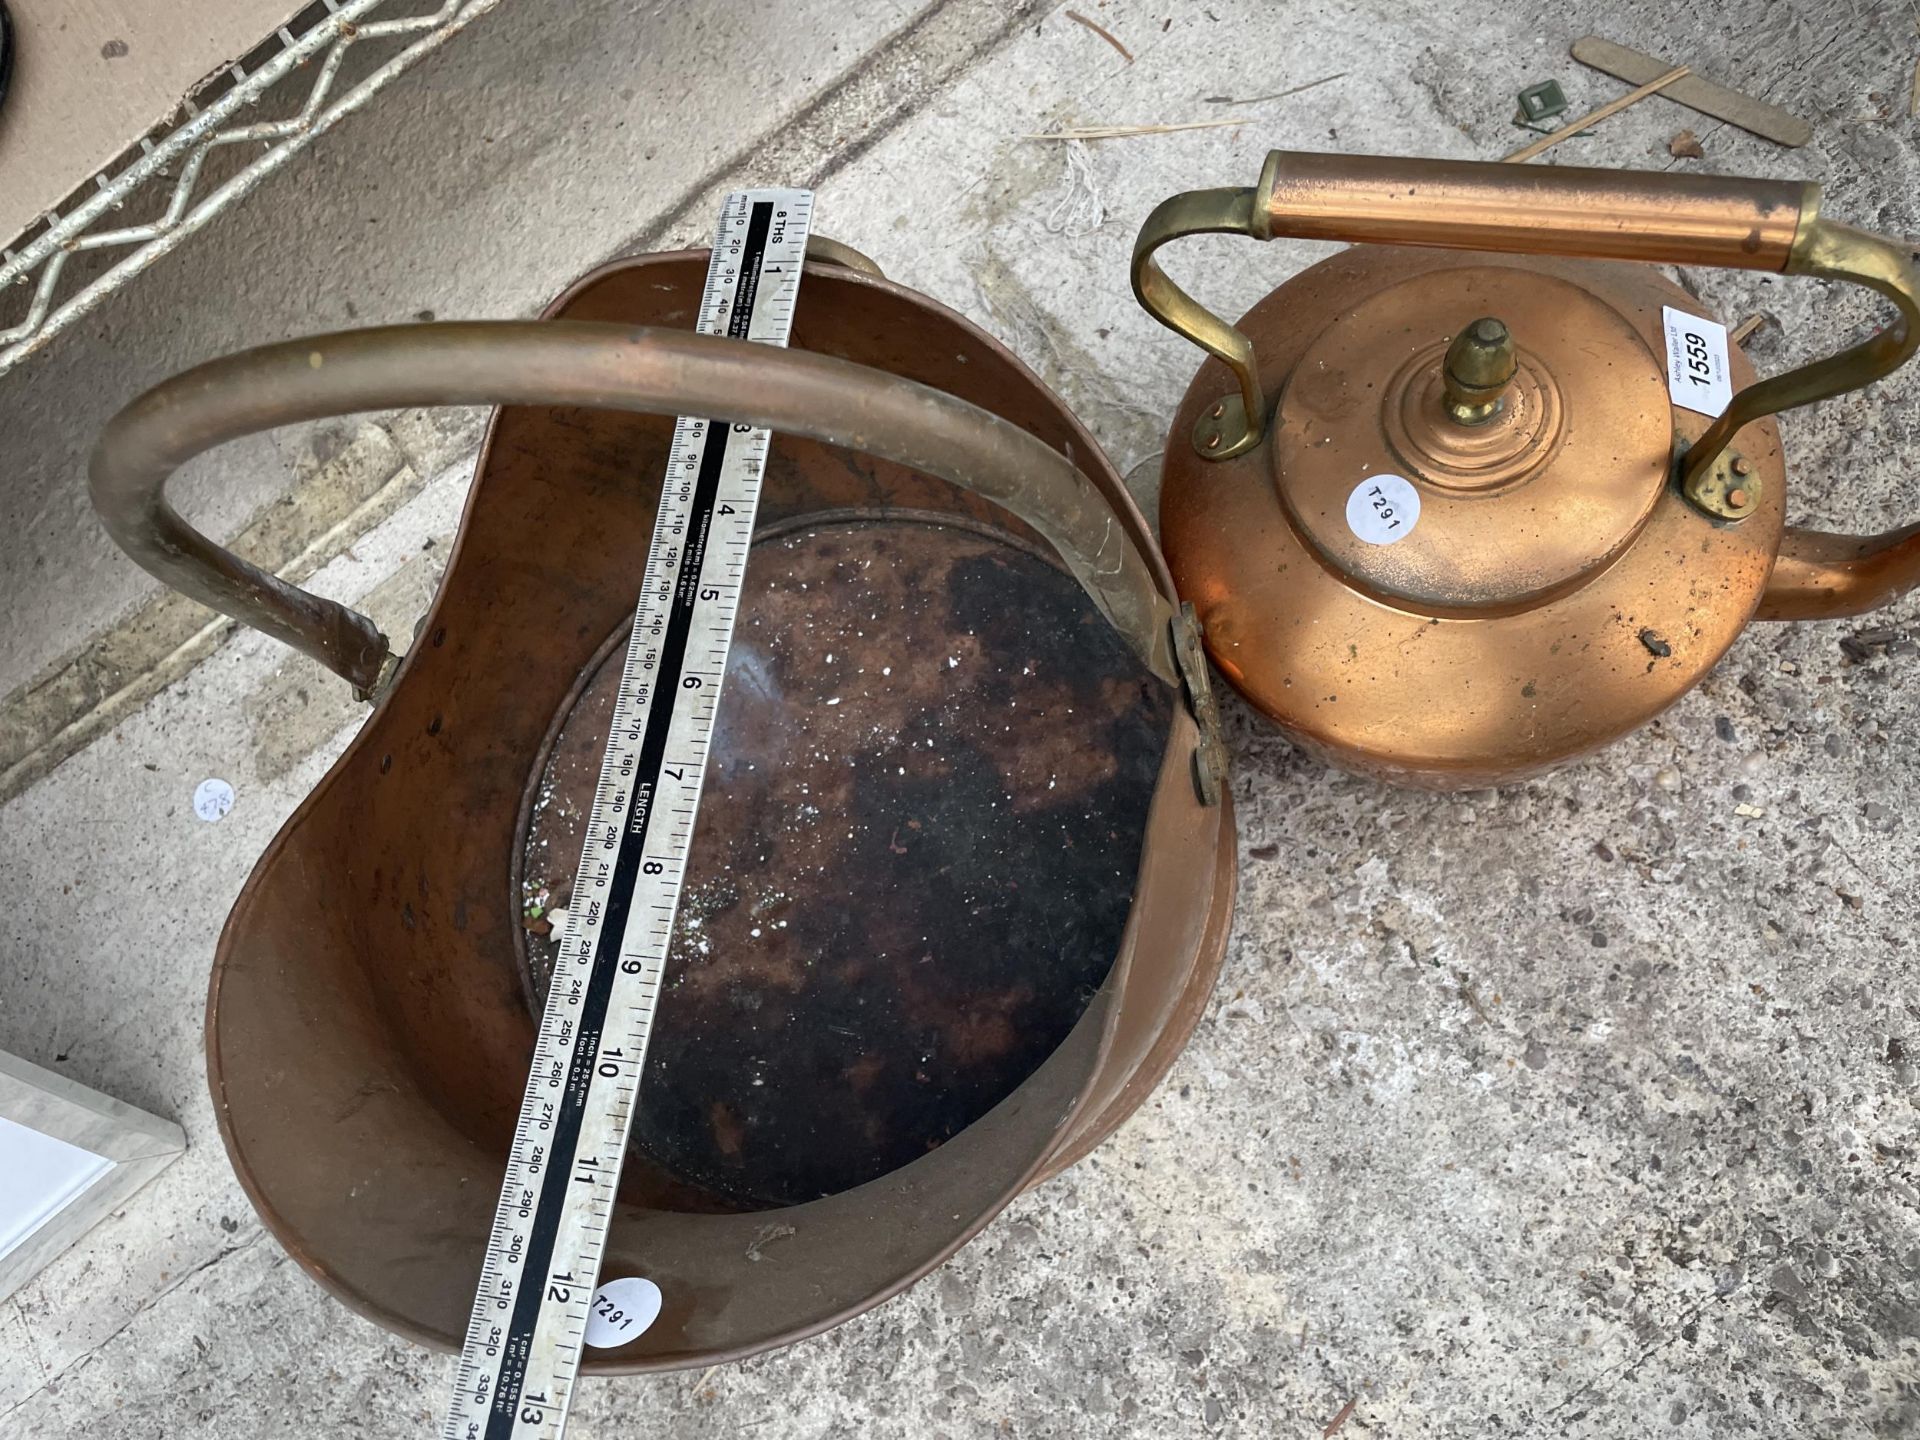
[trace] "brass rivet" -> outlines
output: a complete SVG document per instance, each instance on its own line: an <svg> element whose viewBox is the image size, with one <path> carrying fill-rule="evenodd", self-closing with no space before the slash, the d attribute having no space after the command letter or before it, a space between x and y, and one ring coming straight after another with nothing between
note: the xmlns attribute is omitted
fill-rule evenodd
<svg viewBox="0 0 1920 1440"><path fill-rule="evenodd" d="M1737 456L1732 463L1734 473L1743 476L1751 474L1753 469L1752 462L1744 456Z"/></svg>
<svg viewBox="0 0 1920 1440"><path fill-rule="evenodd" d="M1743 509L1747 506L1749 498L1747 492L1742 488L1734 488L1728 492L1727 499L1730 506L1735 509Z"/></svg>
<svg viewBox="0 0 1920 1440"><path fill-rule="evenodd" d="M1211 449L1217 448L1221 442L1221 436L1217 433L1209 435L1206 440L1206 448Z"/></svg>
<svg viewBox="0 0 1920 1440"><path fill-rule="evenodd" d="M1211 418L1218 419L1224 415L1225 406L1224 402L1215 405L1210 413Z"/></svg>

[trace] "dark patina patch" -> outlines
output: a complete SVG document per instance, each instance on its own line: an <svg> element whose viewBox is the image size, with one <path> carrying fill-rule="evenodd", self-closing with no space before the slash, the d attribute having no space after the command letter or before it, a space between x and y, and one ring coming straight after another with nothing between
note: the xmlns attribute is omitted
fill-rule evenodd
<svg viewBox="0 0 1920 1440"><path fill-rule="evenodd" d="M1142 833L1165 746L1171 693L1140 666L1067 574L1027 550L963 527L849 521L760 541L751 557L694 849L633 1133L634 1160L730 1209L796 1204L876 1178L947 1140L1015 1089L1061 1042L1111 968L1130 907ZM616 646L559 733L525 844L528 896L564 909L624 652ZM531 991L542 999L557 948L551 936L528 934Z"/></svg>

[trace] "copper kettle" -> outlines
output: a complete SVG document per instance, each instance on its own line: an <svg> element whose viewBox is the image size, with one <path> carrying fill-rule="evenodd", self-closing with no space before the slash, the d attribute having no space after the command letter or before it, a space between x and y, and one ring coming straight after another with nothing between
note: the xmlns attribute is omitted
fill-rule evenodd
<svg viewBox="0 0 1920 1440"><path fill-rule="evenodd" d="M1920 583L1920 525L1866 538L1785 527L1786 473L1774 414L1857 388L1894 371L1920 344L1920 300L1906 247L1823 218L1816 184L1274 151L1255 188L1193 191L1160 204L1140 230L1131 273L1142 306L1211 354L1186 393L1166 443L1161 511L1164 551L1180 593L1196 607L1213 661L1242 693L1302 745L1345 768L1433 789L1507 783L1590 752L1649 720L1702 679L1751 619L1827 618L1867 612ZM1761 381L1702 304L1651 268L1655 263L1726 266L1853 281L1894 301L1898 319L1845 352ZM1167 240L1202 232L1356 242L1277 288L1232 327L1170 282L1154 255Z"/></svg>

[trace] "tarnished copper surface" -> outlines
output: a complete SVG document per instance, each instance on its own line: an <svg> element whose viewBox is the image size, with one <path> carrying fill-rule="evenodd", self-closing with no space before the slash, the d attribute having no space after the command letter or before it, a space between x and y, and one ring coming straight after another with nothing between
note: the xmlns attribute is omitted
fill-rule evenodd
<svg viewBox="0 0 1920 1440"><path fill-rule="evenodd" d="M368 618L265 573L186 524L167 502L165 484L182 463L220 442L282 424L403 405L506 403L584 406L658 417L689 413L849 446L941 479L1009 512L1048 541L1155 674L1175 682L1169 627L1174 611L1155 590L1144 557L1125 543L1101 497L1072 461L992 412L889 372L822 355L659 327L568 321L470 321L379 327L283 342L205 362L139 395L108 422L90 460L90 492L104 525L130 556L166 583L317 658L366 693L379 690L396 665Z"/></svg>
<svg viewBox="0 0 1920 1440"><path fill-rule="evenodd" d="M1235 384L1201 409L1185 440L1201 458L1222 461L1244 454L1266 438L1271 406L1253 341L1171 282L1154 253L1174 238L1201 233L1240 234L1263 240L1282 237L1762 269L1848 281L1876 291L1895 307L1894 320L1842 352L1746 386L1677 459L1681 493L1709 516L1745 522L1755 508L1730 502L1724 473L1735 434L1752 422L1865 385L1891 372L1920 349L1920 287L1908 245L1823 218L1817 185L1663 172L1622 172L1485 162L1273 151L1255 188L1194 190L1163 201L1144 222L1135 243L1130 274L1136 296L1149 313L1229 367Z"/></svg>
<svg viewBox="0 0 1920 1440"><path fill-rule="evenodd" d="M1658 337L1650 339L1603 299L1561 278L1496 264L1419 272L1340 308L1336 319L1306 344L1284 379L1268 449L1271 476L1295 526L1327 565L1377 597L1402 600L1427 614L1512 610L1571 588L1619 554L1645 524L1666 484L1673 437ZM1514 337L1518 365L1499 411L1483 424L1463 425L1447 414L1443 365L1450 343L1475 318L1497 312ZM1391 546L1368 543L1349 528L1346 507L1357 480L1386 471L1420 483L1422 506L1417 526Z"/></svg>
<svg viewBox="0 0 1920 1440"><path fill-rule="evenodd" d="M1873 382L1920 350L1920 287L1906 246L1822 218L1818 186L1737 178L1273 151L1253 190L1196 190L1168 198L1143 222L1131 260L1135 294L1149 313L1208 353L1167 438L1162 495L1163 542L1183 595L1197 607L1211 655L1246 696L1309 747L1342 765L1408 783L1462 788L1510 781L1589 751L1658 713L1704 675L1750 619L1857 613L1920 582L1920 547L1911 528L1860 538L1784 532L1784 476L1774 414ZM1731 266L1847 280L1892 301L1895 320L1843 352L1759 381L1737 347L1730 355L1734 397L1715 420L1669 402L1661 307L1699 314L1701 304L1651 271L1557 257ZM1299 275L1231 326L1169 280L1155 254L1167 241L1201 232L1350 241L1355 248ZM1419 517L1404 533L1359 534L1345 508L1365 482L1412 489L1371 503Z"/></svg>
<svg viewBox="0 0 1920 1440"><path fill-rule="evenodd" d="M631 1140L638 1160L733 1205L763 1208L815 1199L872 1180L950 1139L1018 1086L1065 1038L1113 964L1131 903L1140 840L1165 742L1171 694L1146 673L1058 566L1000 535L947 525L850 520L760 539L753 548L708 770L706 790ZM561 724L531 805L518 890L524 901L566 907L624 660L624 629ZM524 950L533 992L542 1003L559 948L555 935L537 923Z"/></svg>
<svg viewBox="0 0 1920 1440"><path fill-rule="evenodd" d="M1505 166L1488 162L1275 151L1268 161L1254 202L1265 238L1286 237L1733 267L1780 271L1786 267L1803 216L1818 208L1819 186L1802 182L1560 166Z"/></svg>
<svg viewBox="0 0 1920 1440"><path fill-rule="evenodd" d="M1303 538L1277 497L1265 446L1227 462L1208 462L1169 440L1162 495L1163 546L1184 595L1198 607L1211 657L1232 683L1301 742L1337 764L1399 781L1446 788L1500 784L1586 753L1660 712L1705 674L1747 623L1764 589L1783 527L1784 465L1771 421L1748 426L1738 445L1762 481L1763 499L1753 518L1732 527L1702 516L1669 485L1653 484L1650 436L1661 425L1695 438L1707 420L1673 407L1646 377L1647 353L1661 353L1661 305L1700 306L1648 268L1359 246L1312 267L1256 306L1243 320L1271 391L1285 387L1323 332L1386 292L1435 332L1405 337L1406 350L1444 349L1450 326L1490 312L1489 296L1508 293L1529 319L1506 317L1525 351L1536 320L1554 346L1550 318L1573 285L1593 295L1588 309L1618 317L1596 331L1623 382L1617 406L1595 390L1580 410L1567 402L1567 435L1591 440L1602 477L1552 464L1510 490L1452 491L1423 482L1422 533L1443 561L1454 538L1479 557L1477 573L1454 577L1453 600L1495 597L1503 585L1550 582L1522 544L1503 557L1497 531L1476 532L1474 505L1518 506L1548 525L1563 508L1613 532L1589 536L1575 524L1562 553L1579 558L1619 543L1620 526L1650 505L1631 542L1578 583L1516 608L1462 611L1446 600L1387 600L1358 588ZM1354 477L1398 464L1375 402L1356 402L1351 430L1339 437ZM1230 382L1224 367L1209 362L1195 379L1169 433L1183 437ZM1737 348L1731 357L1736 386L1753 378ZM1624 496L1610 513L1609 481ZM1395 373L1390 356L1378 383Z"/></svg>
<svg viewBox="0 0 1920 1440"><path fill-rule="evenodd" d="M1799 529L1788 530L1755 618L1766 620L1829 619L1868 613L1894 600L1920 584L1920 523L1869 537Z"/></svg>
<svg viewBox="0 0 1920 1440"><path fill-rule="evenodd" d="M585 406L513 406L497 413L441 589L398 675L353 743L273 842L229 916L210 984L207 1055L217 1117L237 1174L276 1239L335 1296L390 1330L447 1349L464 1331L532 1045L512 864L526 827L521 806L557 712L603 643L629 616L654 514L671 421ZM660 1320L629 1346L588 1356L589 1372L711 1365L812 1334L882 1302L951 1254L1025 1186L1085 1152L1136 1106L1178 1053L1204 1005L1225 943L1233 878L1231 812L1196 799L1191 765L1198 732L1182 707L1170 706L1155 748L1155 776L1124 933L1086 1012L1032 1074L983 1117L914 1162L851 1190L772 1213L711 1213L711 1203L638 1171L623 1185L605 1262L609 1273L649 1275L666 1295ZM954 314L901 287L831 266L809 266L791 344L905 376L983 406L1081 467L1110 514L1106 543L1131 556L1169 611L1172 589L1143 520L1083 427L1001 346ZM768 526L905 508L984 525L1023 544L1039 538L997 505L907 465L776 435L761 513ZM551 311L567 318L690 329L708 256L689 252L623 262L583 281ZM990 484L1041 483L1029 476L987 475Z"/></svg>

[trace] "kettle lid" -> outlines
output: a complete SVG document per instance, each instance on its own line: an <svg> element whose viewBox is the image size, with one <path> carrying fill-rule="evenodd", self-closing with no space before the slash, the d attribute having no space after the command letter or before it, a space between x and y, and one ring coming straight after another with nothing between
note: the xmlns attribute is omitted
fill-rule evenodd
<svg viewBox="0 0 1920 1440"><path fill-rule="evenodd" d="M1296 529L1328 567L1365 592L1438 614L1512 610L1547 600L1583 582L1620 553L1644 527L1664 488L1674 439L1663 368L1634 323L1589 288L1517 262L1452 268L1405 277L1347 306L1310 342L1286 379L1273 419L1271 478Z"/></svg>

